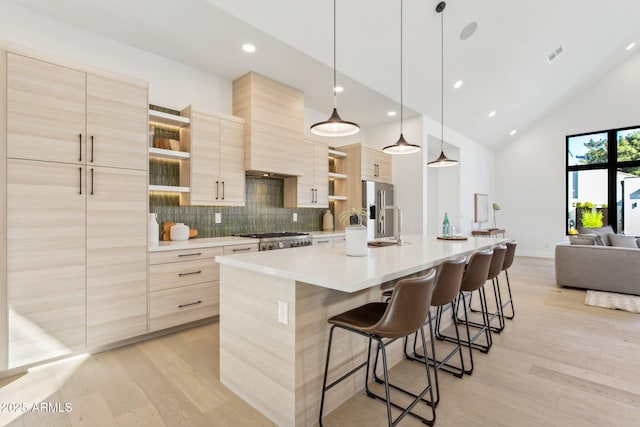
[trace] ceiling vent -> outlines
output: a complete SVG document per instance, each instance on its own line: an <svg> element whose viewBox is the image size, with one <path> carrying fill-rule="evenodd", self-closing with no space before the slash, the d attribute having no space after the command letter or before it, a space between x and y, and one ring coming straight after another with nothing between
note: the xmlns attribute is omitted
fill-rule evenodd
<svg viewBox="0 0 640 427"><path fill-rule="evenodd" d="M560 46L554 50L547 58L547 62L550 63L558 57L564 52L563 46Z"/></svg>

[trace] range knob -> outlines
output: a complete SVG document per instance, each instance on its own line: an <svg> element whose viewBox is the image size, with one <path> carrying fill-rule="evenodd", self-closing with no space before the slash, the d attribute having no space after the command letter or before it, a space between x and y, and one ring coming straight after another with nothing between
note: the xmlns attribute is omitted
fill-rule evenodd
<svg viewBox="0 0 640 427"><path fill-rule="evenodd" d="M283 242L278 242L277 245L279 249L281 249L285 247Z"/></svg>

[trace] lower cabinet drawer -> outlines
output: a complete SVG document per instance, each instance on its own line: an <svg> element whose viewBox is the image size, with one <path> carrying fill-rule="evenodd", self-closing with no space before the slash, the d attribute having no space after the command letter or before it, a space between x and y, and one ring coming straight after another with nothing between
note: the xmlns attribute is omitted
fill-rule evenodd
<svg viewBox="0 0 640 427"><path fill-rule="evenodd" d="M205 282L219 281L219 265L212 259L203 259L194 261L159 264L150 266L150 292L173 288Z"/></svg>
<svg viewBox="0 0 640 427"><path fill-rule="evenodd" d="M155 331L175 326L197 320L217 315L219 314L219 281L186 286L179 288L150 292L150 306L149 317L150 331Z"/></svg>

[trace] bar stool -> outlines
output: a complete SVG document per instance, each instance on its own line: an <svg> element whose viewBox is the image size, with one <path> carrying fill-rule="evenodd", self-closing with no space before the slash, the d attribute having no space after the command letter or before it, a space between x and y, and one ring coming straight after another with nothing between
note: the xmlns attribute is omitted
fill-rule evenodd
<svg viewBox="0 0 640 427"><path fill-rule="evenodd" d="M402 407L390 400L390 387L386 354L384 338L393 340L408 336L420 330L423 351L426 355L426 340L422 327L428 315L435 282L436 271L431 269L422 277L398 280L388 304L383 302L372 302L332 317L327 321L332 325L330 330L320 406L319 425L323 426L322 420L325 395L327 391L360 369L366 366L365 388L368 396L386 401L388 425L394 426L409 413L429 426L435 422L435 407L431 379L428 364L424 364L428 385L418 394L410 394L416 398L406 407ZM336 327L369 338L367 360L327 386L327 380L333 335ZM368 384L372 343L375 339L382 356L385 396L379 396L370 390ZM428 419L414 413L410 410L421 400L431 406L432 418ZM401 409L402 413L394 420L391 413L391 406ZM423 398L428 392L431 398L427 401Z"/></svg>
<svg viewBox="0 0 640 427"><path fill-rule="evenodd" d="M451 309L452 320L456 334L456 345L445 357L440 360L436 359L435 343L433 327L433 320L430 312L428 318L428 324L430 333L432 356L425 359L425 354L418 354L416 346L417 342L417 332L414 333L413 350L413 355L408 355L405 342L405 357L411 360L423 363L427 361L434 367L435 391L435 405L438 405L440 398L438 375L438 371L441 370L448 372L461 379L465 369L458 326L455 315L455 302L460 293L465 266L466 257L463 256L455 260L444 261L439 267L436 278L436 282L431 301L431 307L437 307L436 314L436 320L438 324L442 315L444 306L450 305ZM458 353L461 366L455 366L448 363L448 361Z"/></svg>
<svg viewBox="0 0 640 427"><path fill-rule="evenodd" d="M505 326L502 308L502 301L499 283L499 276L502 270L507 249L506 245L499 245L493 248L493 254L486 280L491 280L494 294L495 304L495 311L489 313L486 297L484 303L484 308L480 308L489 316L489 326L491 331L497 333L501 333ZM470 326L479 327L483 327L483 325L476 322L467 321ZM471 297L468 305L471 312L479 312L479 310L471 308ZM496 317L498 320L498 326L491 326L491 324Z"/></svg>
<svg viewBox="0 0 640 427"><path fill-rule="evenodd" d="M486 296L484 290L484 285L487 280L489 270L493 256L493 250L489 249L472 254L466 267L463 277L459 296L457 299L455 310L455 322L459 322L464 324L466 329L466 340L462 339L459 340L462 345L469 348L470 368L464 370L464 374L471 374L474 368L472 349L476 349L485 353L489 351L492 343L488 317L485 310L482 310L483 325L475 326L478 330L472 338L469 326L472 326L468 320L467 313L467 306L464 293L471 293L477 290L480 295L481 306L484 309L486 305ZM444 334L440 331L441 319L441 314L436 320L435 337L440 340L457 343L459 339ZM476 342L483 334L487 343L484 345ZM463 311L464 319L460 319L459 311L461 303L463 306Z"/></svg>
<svg viewBox="0 0 640 427"><path fill-rule="evenodd" d="M508 319L512 320L515 316L515 312L513 304L513 300L510 285L508 270L512 265L514 260L517 245L517 241L513 240L506 243L506 248L507 248L504 261L503 263L502 270L505 274L506 279L507 283L507 288L509 297L506 301L502 303L503 316ZM504 309L509 305L511 310L511 315L504 315Z"/></svg>

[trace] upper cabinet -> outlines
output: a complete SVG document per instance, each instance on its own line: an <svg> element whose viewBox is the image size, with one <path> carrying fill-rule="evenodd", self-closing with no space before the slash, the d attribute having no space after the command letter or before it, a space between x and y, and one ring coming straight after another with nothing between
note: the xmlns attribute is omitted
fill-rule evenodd
<svg viewBox="0 0 640 427"><path fill-rule="evenodd" d="M245 183L243 138L244 134L244 120L240 118L210 113L195 108L191 106L182 111L182 115L190 118L190 126L182 128L181 139L184 150L190 152L189 158L182 161L180 181L181 187L190 187L190 192L181 194L180 201L181 205L224 206L243 206L245 202Z"/></svg>
<svg viewBox="0 0 640 427"><path fill-rule="evenodd" d="M148 111L147 88L133 85L99 76L87 74L87 162L94 165L142 170L146 170L148 166L147 157L147 144L148 128L147 123Z"/></svg>
<svg viewBox="0 0 640 427"><path fill-rule="evenodd" d="M365 147L361 147L361 174L362 180L377 181L377 182L390 183L392 182L391 168L391 155L384 153L381 151Z"/></svg>
<svg viewBox="0 0 640 427"><path fill-rule="evenodd" d="M86 107L86 73L19 55L7 53L7 156L11 158L79 163L86 159L86 137L85 133Z"/></svg>
<svg viewBox="0 0 640 427"><path fill-rule="evenodd" d="M245 169L289 175L303 175L305 171L299 162L305 149L304 142L304 98L303 93L295 89L255 73L251 72L233 81L233 115L245 118L246 130L244 138L245 142Z"/></svg>
<svg viewBox="0 0 640 427"><path fill-rule="evenodd" d="M329 191L328 176L328 146L326 143L312 140L305 140L303 145L305 149L302 156L299 159L299 164L304 168L304 174L300 176L286 178L284 184L284 207L309 207L324 208L328 207L328 195Z"/></svg>
<svg viewBox="0 0 640 427"><path fill-rule="evenodd" d="M79 71L36 59L7 53L7 157L14 158L84 164L143 170L147 169L146 145L147 89L139 85L134 85Z"/></svg>

